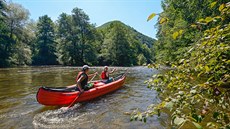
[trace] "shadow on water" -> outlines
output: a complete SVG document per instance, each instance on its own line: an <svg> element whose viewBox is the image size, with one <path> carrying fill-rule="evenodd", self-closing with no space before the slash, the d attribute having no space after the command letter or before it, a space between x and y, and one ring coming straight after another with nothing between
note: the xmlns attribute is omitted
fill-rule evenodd
<svg viewBox="0 0 230 129"><path fill-rule="evenodd" d="M126 81L122 88L109 94L100 97L90 101L76 104L67 111L60 109L60 107L49 107L38 104L36 100L36 92L40 86L55 86L60 87L73 84L76 76L76 72L80 69L73 67L29 67L27 68L0 69L0 127L3 128L73 128L86 128L101 129L110 128L115 129L119 128L134 129L144 128L159 129L163 129L168 128L169 121L167 114L164 114L159 118L155 116L148 119L147 124L139 121L130 122L130 116L128 114L137 108L141 111L146 110L147 106L153 103L156 103L160 101L155 91L149 90L144 82L150 77L158 71L142 67L134 67L128 68L128 72ZM117 67L117 71L114 75L122 74L127 68L121 67ZM102 71L103 67L93 67L90 72Z"/></svg>

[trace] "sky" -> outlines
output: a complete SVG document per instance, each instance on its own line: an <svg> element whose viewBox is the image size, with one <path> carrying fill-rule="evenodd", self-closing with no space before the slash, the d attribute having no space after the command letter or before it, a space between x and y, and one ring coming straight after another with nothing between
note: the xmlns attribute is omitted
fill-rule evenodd
<svg viewBox="0 0 230 129"><path fill-rule="evenodd" d="M39 17L47 14L54 21L56 21L61 13L71 14L71 11L76 7L80 8L90 17L90 22L99 26L109 21L118 20L132 27L138 31L152 38L156 38L156 28L154 27L157 21L157 17L154 17L151 21L147 22L148 16L152 13L158 13L162 12L161 5L161 0L9 0L13 2L20 4L25 8L29 10L31 19L38 20Z"/></svg>

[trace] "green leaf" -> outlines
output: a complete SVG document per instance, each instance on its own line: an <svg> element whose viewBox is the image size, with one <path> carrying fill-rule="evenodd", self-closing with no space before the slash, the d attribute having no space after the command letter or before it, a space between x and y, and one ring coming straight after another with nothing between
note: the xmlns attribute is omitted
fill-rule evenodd
<svg viewBox="0 0 230 129"><path fill-rule="evenodd" d="M174 32L173 35L173 39L176 39L179 35L179 33L178 32Z"/></svg>
<svg viewBox="0 0 230 129"><path fill-rule="evenodd" d="M225 5L226 4L222 4L219 6L219 10L220 12L224 9Z"/></svg>
<svg viewBox="0 0 230 129"><path fill-rule="evenodd" d="M217 126L212 122L208 122L206 125L207 127L212 128L217 128Z"/></svg>
<svg viewBox="0 0 230 129"><path fill-rule="evenodd" d="M139 114L138 117L139 120L142 120L142 114Z"/></svg>
<svg viewBox="0 0 230 129"><path fill-rule="evenodd" d="M192 115L192 119L193 117L194 121L199 122L201 122L203 118L202 117L201 115L193 114Z"/></svg>
<svg viewBox="0 0 230 129"><path fill-rule="evenodd" d="M212 122L208 122L207 125L208 127L212 125L213 123Z"/></svg>
<svg viewBox="0 0 230 129"><path fill-rule="evenodd" d="M168 18L161 18L159 22L161 24L162 24L168 21Z"/></svg>
<svg viewBox="0 0 230 129"><path fill-rule="evenodd" d="M220 16L215 16L214 19L221 19L222 21L222 17Z"/></svg>
<svg viewBox="0 0 230 129"><path fill-rule="evenodd" d="M206 73L207 72L211 71L209 70L211 69L207 66L205 66Z"/></svg>
<svg viewBox="0 0 230 129"><path fill-rule="evenodd" d="M183 32L183 30L179 30L179 31L180 36Z"/></svg>
<svg viewBox="0 0 230 129"><path fill-rule="evenodd" d="M195 90L191 90L190 93L193 94L197 93L197 91Z"/></svg>
<svg viewBox="0 0 230 129"><path fill-rule="evenodd" d="M207 82L209 82L212 78L213 80L214 76L210 76L212 77L208 78Z"/></svg>
<svg viewBox="0 0 230 129"><path fill-rule="evenodd" d="M195 122L192 122L195 126L197 129L202 129L202 126L199 124Z"/></svg>
<svg viewBox="0 0 230 129"><path fill-rule="evenodd" d="M192 114L192 118L197 122L198 122L198 115L196 114Z"/></svg>
<svg viewBox="0 0 230 129"><path fill-rule="evenodd" d="M208 23L212 21L214 19L211 17L206 17L205 19L206 23Z"/></svg>
<svg viewBox="0 0 230 129"><path fill-rule="evenodd" d="M206 21L202 18L197 21L201 22L205 22Z"/></svg>
<svg viewBox="0 0 230 129"><path fill-rule="evenodd" d="M160 109L157 109L157 114L159 118L161 114Z"/></svg>
<svg viewBox="0 0 230 129"><path fill-rule="evenodd" d="M185 59L181 59L180 61L179 59L179 63L183 63Z"/></svg>
<svg viewBox="0 0 230 129"><path fill-rule="evenodd" d="M202 76L203 72L204 71L200 72L197 76L198 77L200 77L201 74Z"/></svg>
<svg viewBox="0 0 230 129"><path fill-rule="evenodd" d="M149 16L147 20L148 21L152 19L152 18L156 16L156 15L157 14L153 13L150 15Z"/></svg>
<svg viewBox="0 0 230 129"><path fill-rule="evenodd" d="M154 79L153 82L155 83L157 83L161 80L157 79Z"/></svg>
<svg viewBox="0 0 230 129"><path fill-rule="evenodd" d="M147 120L147 119L145 116L143 120L144 122L145 124Z"/></svg>
<svg viewBox="0 0 230 129"><path fill-rule="evenodd" d="M198 26L194 24L191 25L192 28L196 28Z"/></svg>
<svg viewBox="0 0 230 129"><path fill-rule="evenodd" d="M133 121L134 119L133 115L130 119L130 121Z"/></svg>
<svg viewBox="0 0 230 129"><path fill-rule="evenodd" d="M166 102L165 107L170 110L171 109L173 108L173 104L174 104L171 100L170 102Z"/></svg>
<svg viewBox="0 0 230 129"><path fill-rule="evenodd" d="M216 5L217 1L213 2L210 4L211 9L212 8Z"/></svg>
<svg viewBox="0 0 230 129"><path fill-rule="evenodd" d="M177 125L180 125L186 121L184 120L186 119L177 117L174 119L174 123Z"/></svg>
<svg viewBox="0 0 230 129"><path fill-rule="evenodd" d="M201 115L198 116L198 121L196 122L201 122L203 119Z"/></svg>
<svg viewBox="0 0 230 129"><path fill-rule="evenodd" d="M219 117L219 112L214 112L213 114L213 118L217 119L218 115Z"/></svg>

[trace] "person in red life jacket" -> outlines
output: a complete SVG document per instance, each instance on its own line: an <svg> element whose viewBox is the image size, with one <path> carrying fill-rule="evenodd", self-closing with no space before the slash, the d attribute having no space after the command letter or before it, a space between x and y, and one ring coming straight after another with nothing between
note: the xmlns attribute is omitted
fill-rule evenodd
<svg viewBox="0 0 230 129"><path fill-rule="evenodd" d="M88 75L90 67L87 65L85 65L82 67L82 71L78 73L77 79L76 77L77 89L75 89L80 91L81 92L85 92L83 91L88 90L90 89L89 86L88 82L88 78L91 78L97 74L97 72L96 72L93 74Z"/></svg>
<svg viewBox="0 0 230 129"><path fill-rule="evenodd" d="M108 66L105 66L103 72L102 70L101 76L102 82L107 83L109 83L113 81L113 78L108 76L110 75L108 74L112 74L116 69L114 68L110 73L108 70Z"/></svg>

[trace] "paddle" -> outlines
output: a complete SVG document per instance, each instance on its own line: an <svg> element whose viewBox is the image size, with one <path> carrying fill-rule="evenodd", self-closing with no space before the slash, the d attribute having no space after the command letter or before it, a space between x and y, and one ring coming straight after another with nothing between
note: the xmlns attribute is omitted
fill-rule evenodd
<svg viewBox="0 0 230 129"><path fill-rule="evenodd" d="M97 72L90 80L89 82L91 82L96 76L97 75L99 74Z"/></svg>
<svg viewBox="0 0 230 129"><path fill-rule="evenodd" d="M71 107L73 106L73 105L77 100L83 92L80 92L79 95L78 94L68 107L63 107L60 109L67 110ZM91 79L89 82L90 82L96 77L96 73Z"/></svg>
<svg viewBox="0 0 230 129"><path fill-rule="evenodd" d="M126 75L129 70L127 69L125 69L125 72L121 74L119 74L116 78L115 76L114 81L118 80L118 79L122 78Z"/></svg>
<svg viewBox="0 0 230 129"><path fill-rule="evenodd" d="M128 68L126 68L126 70L124 74L122 75L125 76L128 72Z"/></svg>

